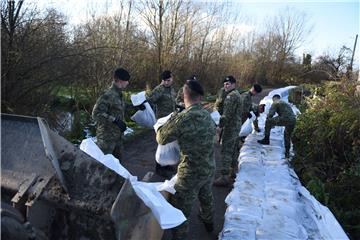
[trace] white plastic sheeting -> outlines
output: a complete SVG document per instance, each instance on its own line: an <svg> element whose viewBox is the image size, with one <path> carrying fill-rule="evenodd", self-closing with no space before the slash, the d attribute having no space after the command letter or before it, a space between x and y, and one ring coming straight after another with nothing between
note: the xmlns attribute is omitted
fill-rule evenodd
<svg viewBox="0 0 360 240"><path fill-rule="evenodd" d="M270 145L261 145L256 141L263 138L265 119L271 105L273 94L279 94L287 102L288 92L293 86L271 91L260 103L266 104L265 112L259 116L259 126L263 132L248 134L239 156L239 168L233 190L229 194L225 200L228 206L225 215L225 220L223 230L219 235L219 239L252 239L287 239L348 239L342 228L328 208L320 204L301 184L295 172L288 165L287 159L284 159L283 127L276 127L271 130ZM293 106L294 113L300 112Z"/></svg>
<svg viewBox="0 0 360 240"><path fill-rule="evenodd" d="M169 192L173 194L175 193L174 185L176 181L176 175L170 181L166 181L163 183L154 183L144 182L138 181L136 176L131 175L129 171L120 164L117 158L110 154L104 155L95 143L90 139L84 139L80 145L80 149L88 154L92 157L124 178L129 179L132 186L138 197L143 201L145 205L149 207L160 225L162 229L167 229L175 227L183 223L186 219L181 210L178 209L169 204L159 191L164 190Z"/></svg>

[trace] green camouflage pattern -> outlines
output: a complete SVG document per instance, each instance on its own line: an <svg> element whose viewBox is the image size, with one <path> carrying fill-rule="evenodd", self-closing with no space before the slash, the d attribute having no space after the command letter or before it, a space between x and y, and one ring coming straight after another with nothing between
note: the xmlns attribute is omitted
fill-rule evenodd
<svg viewBox="0 0 360 240"><path fill-rule="evenodd" d="M296 122L296 118L294 114L290 105L283 101L279 100L280 101L275 102L272 104L267 117L265 125L265 138L269 138L271 129L275 126L284 126L285 128L284 136L285 150L288 153L290 149L291 135L295 127ZM273 117L277 112L278 116L274 117Z"/></svg>
<svg viewBox="0 0 360 240"><path fill-rule="evenodd" d="M214 106L214 111L218 111L221 116L223 112L223 110L225 98L227 95L227 93L223 87L217 92L217 96Z"/></svg>
<svg viewBox="0 0 360 240"><path fill-rule="evenodd" d="M250 92L251 91L248 91L241 94L242 108L242 122L245 122L248 117L248 113L251 111L253 111L253 107L251 98L252 96Z"/></svg>
<svg viewBox="0 0 360 240"><path fill-rule="evenodd" d="M242 113L242 104L241 97L238 91L235 89L229 92L228 92L224 102L224 106L223 113L220 119L219 127L221 127L223 132L222 135L221 149L222 159L222 165L220 169L222 175L228 175L231 167L235 167L237 164L237 159L239 154L238 143L238 136L242 123L241 119Z"/></svg>
<svg viewBox="0 0 360 240"><path fill-rule="evenodd" d="M112 84L112 86L101 95L94 106L92 113L92 117L96 124L96 130L97 144L104 154L114 154L114 156L120 159L122 150L122 133L117 125L112 122L118 117L124 121L124 114L126 105L123 98L122 90Z"/></svg>
<svg viewBox="0 0 360 240"><path fill-rule="evenodd" d="M157 86L151 91L146 92L146 99L151 103L155 105L156 109L156 118L158 119L166 116L175 111L175 103L176 93L173 87L172 86L168 87L165 87L165 86L161 84Z"/></svg>
<svg viewBox="0 0 360 240"><path fill-rule="evenodd" d="M176 105L180 106L185 107L184 103L183 88L182 86L178 91L177 94L176 101Z"/></svg>
<svg viewBox="0 0 360 240"><path fill-rule="evenodd" d="M213 218L213 211L214 205L212 191L212 185L214 176L215 168L214 150L213 146L215 139L215 125L209 113L199 103L193 105L181 112L173 115L157 132L156 139L159 144L167 144L177 139L180 147L180 162L178 166L177 176L178 178L175 186L176 194L170 197L170 203L175 207L182 210L186 218L189 218L193 204L198 197L201 209L200 216L205 222L212 222ZM186 239L188 232L188 220L179 226L173 229L173 239Z"/></svg>

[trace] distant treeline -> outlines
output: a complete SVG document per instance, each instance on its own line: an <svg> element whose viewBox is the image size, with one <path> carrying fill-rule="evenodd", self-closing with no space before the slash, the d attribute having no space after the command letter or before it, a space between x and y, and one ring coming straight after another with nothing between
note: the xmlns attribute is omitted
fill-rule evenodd
<svg viewBox="0 0 360 240"><path fill-rule="evenodd" d="M311 55L306 54L301 58L295 56L294 51L300 47L310 30L306 14L287 8L277 16L267 21L265 31L253 30L245 34L236 27L242 17L241 12L235 14L230 3L202 3L182 0L172 1L121 1L121 7L114 15L98 16L94 12L86 23L75 26L69 26L67 18L55 9L39 10L34 6L25 5L24 1L11 1L1 0L1 51L2 111L24 114L41 115L60 89L65 87L69 89L70 97L75 98L80 93L94 103L99 94L110 84L113 70L120 66L128 69L132 76L130 88L154 87L159 81L160 72L169 68L174 74L178 88L190 74L196 74L208 93L214 93L221 85L221 80L225 75L232 74L239 80L239 87L246 87L255 82L266 85L276 85L295 84L305 82L314 82L325 79L337 80L346 72L346 68L349 63L350 49L343 47L336 56L325 55L315 60L311 59Z"/></svg>

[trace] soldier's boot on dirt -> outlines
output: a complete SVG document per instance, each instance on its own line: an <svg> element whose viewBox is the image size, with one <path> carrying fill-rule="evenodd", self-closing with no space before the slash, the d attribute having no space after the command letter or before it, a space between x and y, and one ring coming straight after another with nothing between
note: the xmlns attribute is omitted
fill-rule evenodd
<svg viewBox="0 0 360 240"><path fill-rule="evenodd" d="M268 137L264 137L263 139L256 141L259 143L265 145L269 145L270 142Z"/></svg>
<svg viewBox="0 0 360 240"><path fill-rule="evenodd" d="M226 175L223 175L221 176L215 180L214 180L213 184L214 186L223 187L227 187L231 186L232 181L228 178L230 177Z"/></svg>
<svg viewBox="0 0 360 240"><path fill-rule="evenodd" d="M213 232L214 228L214 226L213 222L207 222L202 219L200 215L198 215L199 220L203 223L207 232Z"/></svg>

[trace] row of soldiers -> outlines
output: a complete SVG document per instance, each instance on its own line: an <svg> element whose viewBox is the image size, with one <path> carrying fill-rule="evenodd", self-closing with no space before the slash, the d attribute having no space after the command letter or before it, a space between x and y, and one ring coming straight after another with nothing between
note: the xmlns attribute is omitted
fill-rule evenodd
<svg viewBox="0 0 360 240"><path fill-rule="evenodd" d="M160 118L172 113L170 119L156 132L156 139L158 143L163 145L177 140L180 148L180 159L177 169L177 180L175 186L176 193L170 197L169 202L175 207L181 210L187 218L190 216L192 205L198 197L200 204L199 217L208 232L213 231L213 216L214 204L212 190L212 185L227 186L231 184L231 174L236 170L239 151L239 133L242 123L249 117L249 113L252 109L251 97L261 92L261 86L256 84L247 92L240 94L236 87L236 80L232 75L224 78L224 87L219 91L214 109L219 112L221 116L217 127L208 112L200 103L205 92L197 79L193 76L186 80L184 84L177 94L173 87L173 80L171 71L164 71L161 76L161 83L151 91L146 92L146 100L156 107L156 117ZM138 108L124 102L123 92L129 83L130 75L125 69L120 68L114 71L114 80L111 87L98 99L94 107L92 115L97 125L97 144L105 154L112 154L120 160L122 159L122 137L126 127L124 116L128 108L144 109L143 103ZM222 154L221 176L214 181L215 173L214 143L217 135L221 140ZM185 222L172 230L173 239L187 239L189 221ZM261 144L268 144L265 139Z"/></svg>

